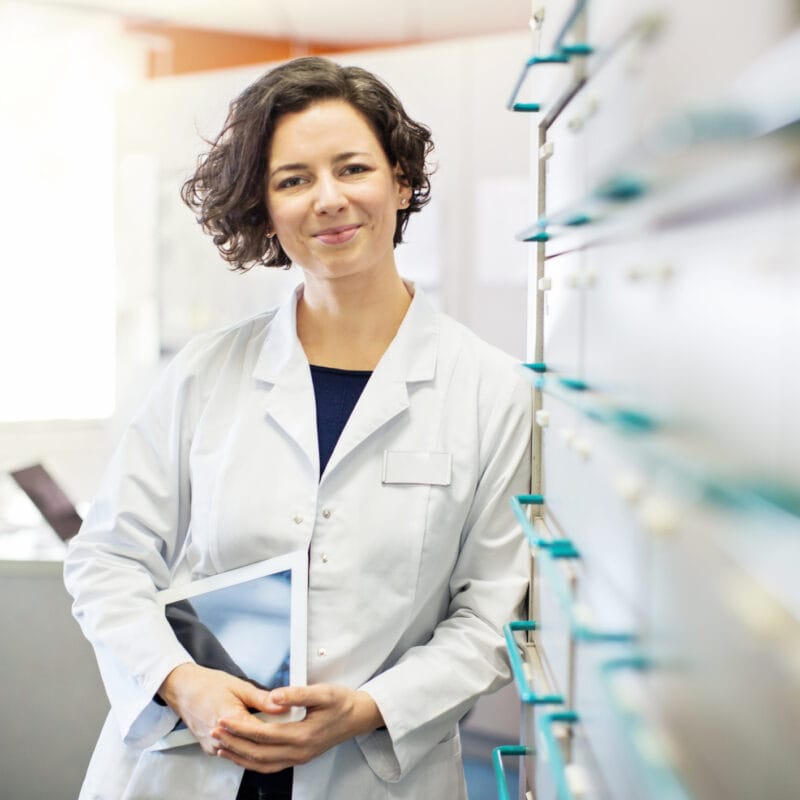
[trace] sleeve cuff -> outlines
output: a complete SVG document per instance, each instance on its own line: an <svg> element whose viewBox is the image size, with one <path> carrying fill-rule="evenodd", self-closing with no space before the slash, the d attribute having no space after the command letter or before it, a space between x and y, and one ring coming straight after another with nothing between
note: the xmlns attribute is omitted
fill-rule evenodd
<svg viewBox="0 0 800 800"><path fill-rule="evenodd" d="M123 743L141 749L145 749L153 745L173 729L179 718L177 714L170 708L166 706L160 706L151 701L130 723L127 727L127 733L123 735Z"/></svg>
<svg viewBox="0 0 800 800"><path fill-rule="evenodd" d="M129 685L127 693L116 690L113 696L126 698L121 702L112 703L112 709L124 744L142 749L147 748L159 740L173 728L179 719L177 713L168 706L160 706L153 699L166 676L178 665L193 660L184 652L177 652L168 660L162 661L158 669L151 670L147 676L137 677L134 690Z"/></svg>

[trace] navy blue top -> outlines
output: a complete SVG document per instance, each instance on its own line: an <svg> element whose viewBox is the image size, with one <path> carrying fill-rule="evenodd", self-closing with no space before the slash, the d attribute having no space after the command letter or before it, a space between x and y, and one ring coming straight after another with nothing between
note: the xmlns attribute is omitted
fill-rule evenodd
<svg viewBox="0 0 800 800"><path fill-rule="evenodd" d="M372 373L368 371L346 370L310 365L315 395L320 466L320 475L322 475L343 429Z"/></svg>

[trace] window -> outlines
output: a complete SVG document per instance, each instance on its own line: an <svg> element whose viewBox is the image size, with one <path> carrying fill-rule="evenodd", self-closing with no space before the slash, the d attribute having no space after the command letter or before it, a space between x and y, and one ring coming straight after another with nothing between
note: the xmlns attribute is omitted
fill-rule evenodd
<svg viewBox="0 0 800 800"><path fill-rule="evenodd" d="M0 421L105 418L113 413L115 376L114 199L114 92L141 75L141 56L132 42L126 39L117 22L102 15L60 11L8 3L0 6L0 68L4 77L0 103L0 175L0 219L3 232L0 253L0 363L3 390L0 394Z"/></svg>

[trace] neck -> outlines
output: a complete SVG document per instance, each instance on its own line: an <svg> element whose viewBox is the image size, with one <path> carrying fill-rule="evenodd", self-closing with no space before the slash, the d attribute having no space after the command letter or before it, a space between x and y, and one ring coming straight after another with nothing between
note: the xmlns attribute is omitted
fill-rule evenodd
<svg viewBox="0 0 800 800"><path fill-rule="evenodd" d="M383 276L353 276L345 279L323 280L307 275L302 296L297 306L297 334L311 364L355 370L373 370L395 336L411 302L409 291L395 270Z"/></svg>

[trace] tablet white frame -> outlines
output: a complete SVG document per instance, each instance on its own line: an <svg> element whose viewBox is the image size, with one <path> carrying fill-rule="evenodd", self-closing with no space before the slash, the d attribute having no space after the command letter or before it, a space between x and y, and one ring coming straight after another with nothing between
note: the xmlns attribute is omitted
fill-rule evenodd
<svg viewBox="0 0 800 800"><path fill-rule="evenodd" d="M294 687L307 684L307 611L308 555L303 549L275 557L157 592L156 599L162 608L171 603L281 572L291 570L290 599L290 656L289 660L290 682ZM187 727L168 733L152 746L149 750L163 750L197 743L197 739ZM270 722L281 722L298 721L305 717L304 707L291 707L285 714L277 715L261 712L253 715Z"/></svg>

